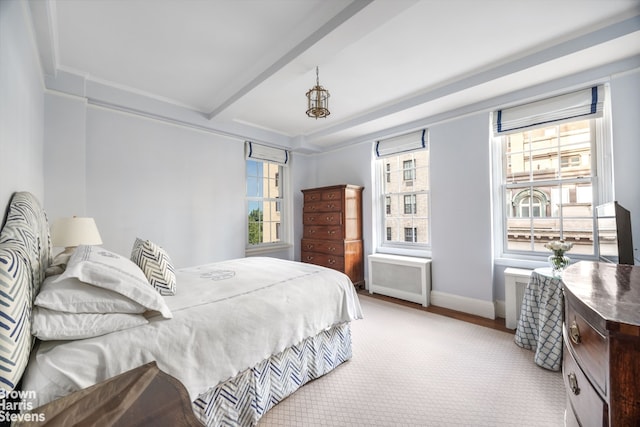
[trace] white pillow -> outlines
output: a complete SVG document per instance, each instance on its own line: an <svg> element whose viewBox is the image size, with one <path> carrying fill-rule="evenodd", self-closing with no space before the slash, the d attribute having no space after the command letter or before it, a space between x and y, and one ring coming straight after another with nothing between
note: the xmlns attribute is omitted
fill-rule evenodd
<svg viewBox="0 0 640 427"><path fill-rule="evenodd" d="M116 292L129 298L149 310L159 312L164 318L172 318L172 315L163 298L149 283L144 274L137 265L128 259L98 246L81 245L77 247L70 259L65 270L54 283L69 278L76 278L83 282Z"/></svg>
<svg viewBox="0 0 640 427"><path fill-rule="evenodd" d="M151 285L162 295L175 295L176 291L176 277L173 265L168 254L163 248L148 240L143 240L137 237L131 252L131 259L143 272Z"/></svg>
<svg viewBox="0 0 640 427"><path fill-rule="evenodd" d="M49 266L45 271L46 277L62 274L64 271L71 255L72 254L66 251L55 256L55 257Z"/></svg>
<svg viewBox="0 0 640 427"><path fill-rule="evenodd" d="M44 280L34 302L35 305L52 310L71 313L142 313L147 310L144 306L119 293L83 282L74 277L58 280L59 276L50 276Z"/></svg>
<svg viewBox="0 0 640 427"><path fill-rule="evenodd" d="M142 315L138 314L114 313L103 314L97 313L67 313L50 310L37 306L33 308L32 325L32 334L42 340L68 340L81 339L99 336L109 333L142 325L147 324L148 320Z"/></svg>

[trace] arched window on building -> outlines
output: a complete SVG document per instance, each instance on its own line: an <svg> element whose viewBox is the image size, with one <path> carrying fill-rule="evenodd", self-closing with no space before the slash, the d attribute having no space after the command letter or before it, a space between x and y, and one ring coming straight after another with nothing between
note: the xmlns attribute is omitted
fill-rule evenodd
<svg viewBox="0 0 640 427"><path fill-rule="evenodd" d="M544 192L536 189L525 189L515 195L512 205L514 209L513 213L515 217L525 218L536 217L543 217L547 216L547 207L549 203L548 198Z"/></svg>

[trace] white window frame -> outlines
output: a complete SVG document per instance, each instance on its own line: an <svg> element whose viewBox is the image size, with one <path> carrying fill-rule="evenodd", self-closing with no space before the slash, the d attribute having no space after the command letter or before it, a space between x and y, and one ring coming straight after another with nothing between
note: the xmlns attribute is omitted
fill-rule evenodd
<svg viewBox="0 0 640 427"><path fill-rule="evenodd" d="M546 261L549 253L529 251L511 251L506 249L506 231L507 223L506 204L504 187L502 134L493 137L492 145L493 181L493 190L494 225L494 246L496 263L506 265L525 268L534 268L540 266L539 261ZM610 107L610 94L608 85L604 85L606 95L604 105L602 117L592 119L595 127L593 131L595 138L591 151L593 198L592 202L594 227L594 239L597 239L597 229L595 225L595 206L614 200L612 139L611 130ZM570 254L572 259L598 260L599 256L597 244L594 243L594 256ZM495 112L491 120L495 121ZM571 121L580 121L580 117Z"/></svg>
<svg viewBox="0 0 640 427"><path fill-rule="evenodd" d="M387 241L387 229L385 223L385 219L387 204L386 194L384 192L385 184L388 180L389 172L386 168L384 158L377 158L375 151L372 154L372 181L374 184L374 190L372 193L374 231L373 229L373 243L376 253L382 253L422 257L431 257L431 241L427 244L416 243L400 241L392 242ZM427 233L431 237L431 191L428 187L425 192L428 202L428 209L427 213L428 223ZM430 175L431 169L430 164L426 165L428 172L427 182L431 182ZM416 195L415 188L406 194ZM404 181L404 169L401 167L401 177ZM431 153L429 153L429 161L431 161ZM415 172L415 161L413 167L414 174ZM404 210L404 205L400 207ZM402 237L404 240L404 233Z"/></svg>
<svg viewBox="0 0 640 427"><path fill-rule="evenodd" d="M292 247L291 236L293 235L292 224L292 205L291 201L292 197L290 181L290 175L288 167L281 167L280 172L277 177L277 184L280 189L280 198L274 198L251 196L247 194L248 178L247 162L250 160L255 162L268 163L275 165L280 166L277 162L272 162L267 160L255 159L245 159L245 212L246 216L245 225L245 255L249 256L272 252L281 251ZM249 202L259 200L274 200L278 202L277 207L280 218L280 226L276 226L276 234L279 234L279 241L254 244L249 244L249 226L248 222Z"/></svg>

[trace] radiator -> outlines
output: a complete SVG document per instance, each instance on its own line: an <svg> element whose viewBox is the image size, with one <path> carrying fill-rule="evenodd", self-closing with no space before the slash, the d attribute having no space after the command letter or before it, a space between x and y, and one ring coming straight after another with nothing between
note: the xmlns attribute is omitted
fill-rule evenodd
<svg viewBox="0 0 640 427"><path fill-rule="evenodd" d="M505 323L507 328L512 329L516 329L520 314L522 301L525 289L532 271L528 270L513 268L506 268L504 272L505 292Z"/></svg>
<svg viewBox="0 0 640 427"><path fill-rule="evenodd" d="M429 297L431 289L431 259L382 254L373 254L368 256L368 287L370 293L377 293L421 304L425 307L429 305Z"/></svg>

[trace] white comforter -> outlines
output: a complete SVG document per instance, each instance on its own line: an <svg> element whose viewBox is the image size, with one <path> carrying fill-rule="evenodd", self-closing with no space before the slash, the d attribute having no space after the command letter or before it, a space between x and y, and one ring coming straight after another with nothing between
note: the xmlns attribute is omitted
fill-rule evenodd
<svg viewBox="0 0 640 427"><path fill-rule="evenodd" d="M314 265L269 258L245 258L183 269L177 272L177 295L165 297L174 319L151 318L149 324L94 338L74 341L43 342L32 358L24 378L23 389L37 391L40 405L59 396L84 388L153 360L157 361L159 368L180 380L185 386L192 400L211 387L300 341L334 325L362 318L361 309L353 285L344 274Z"/></svg>

